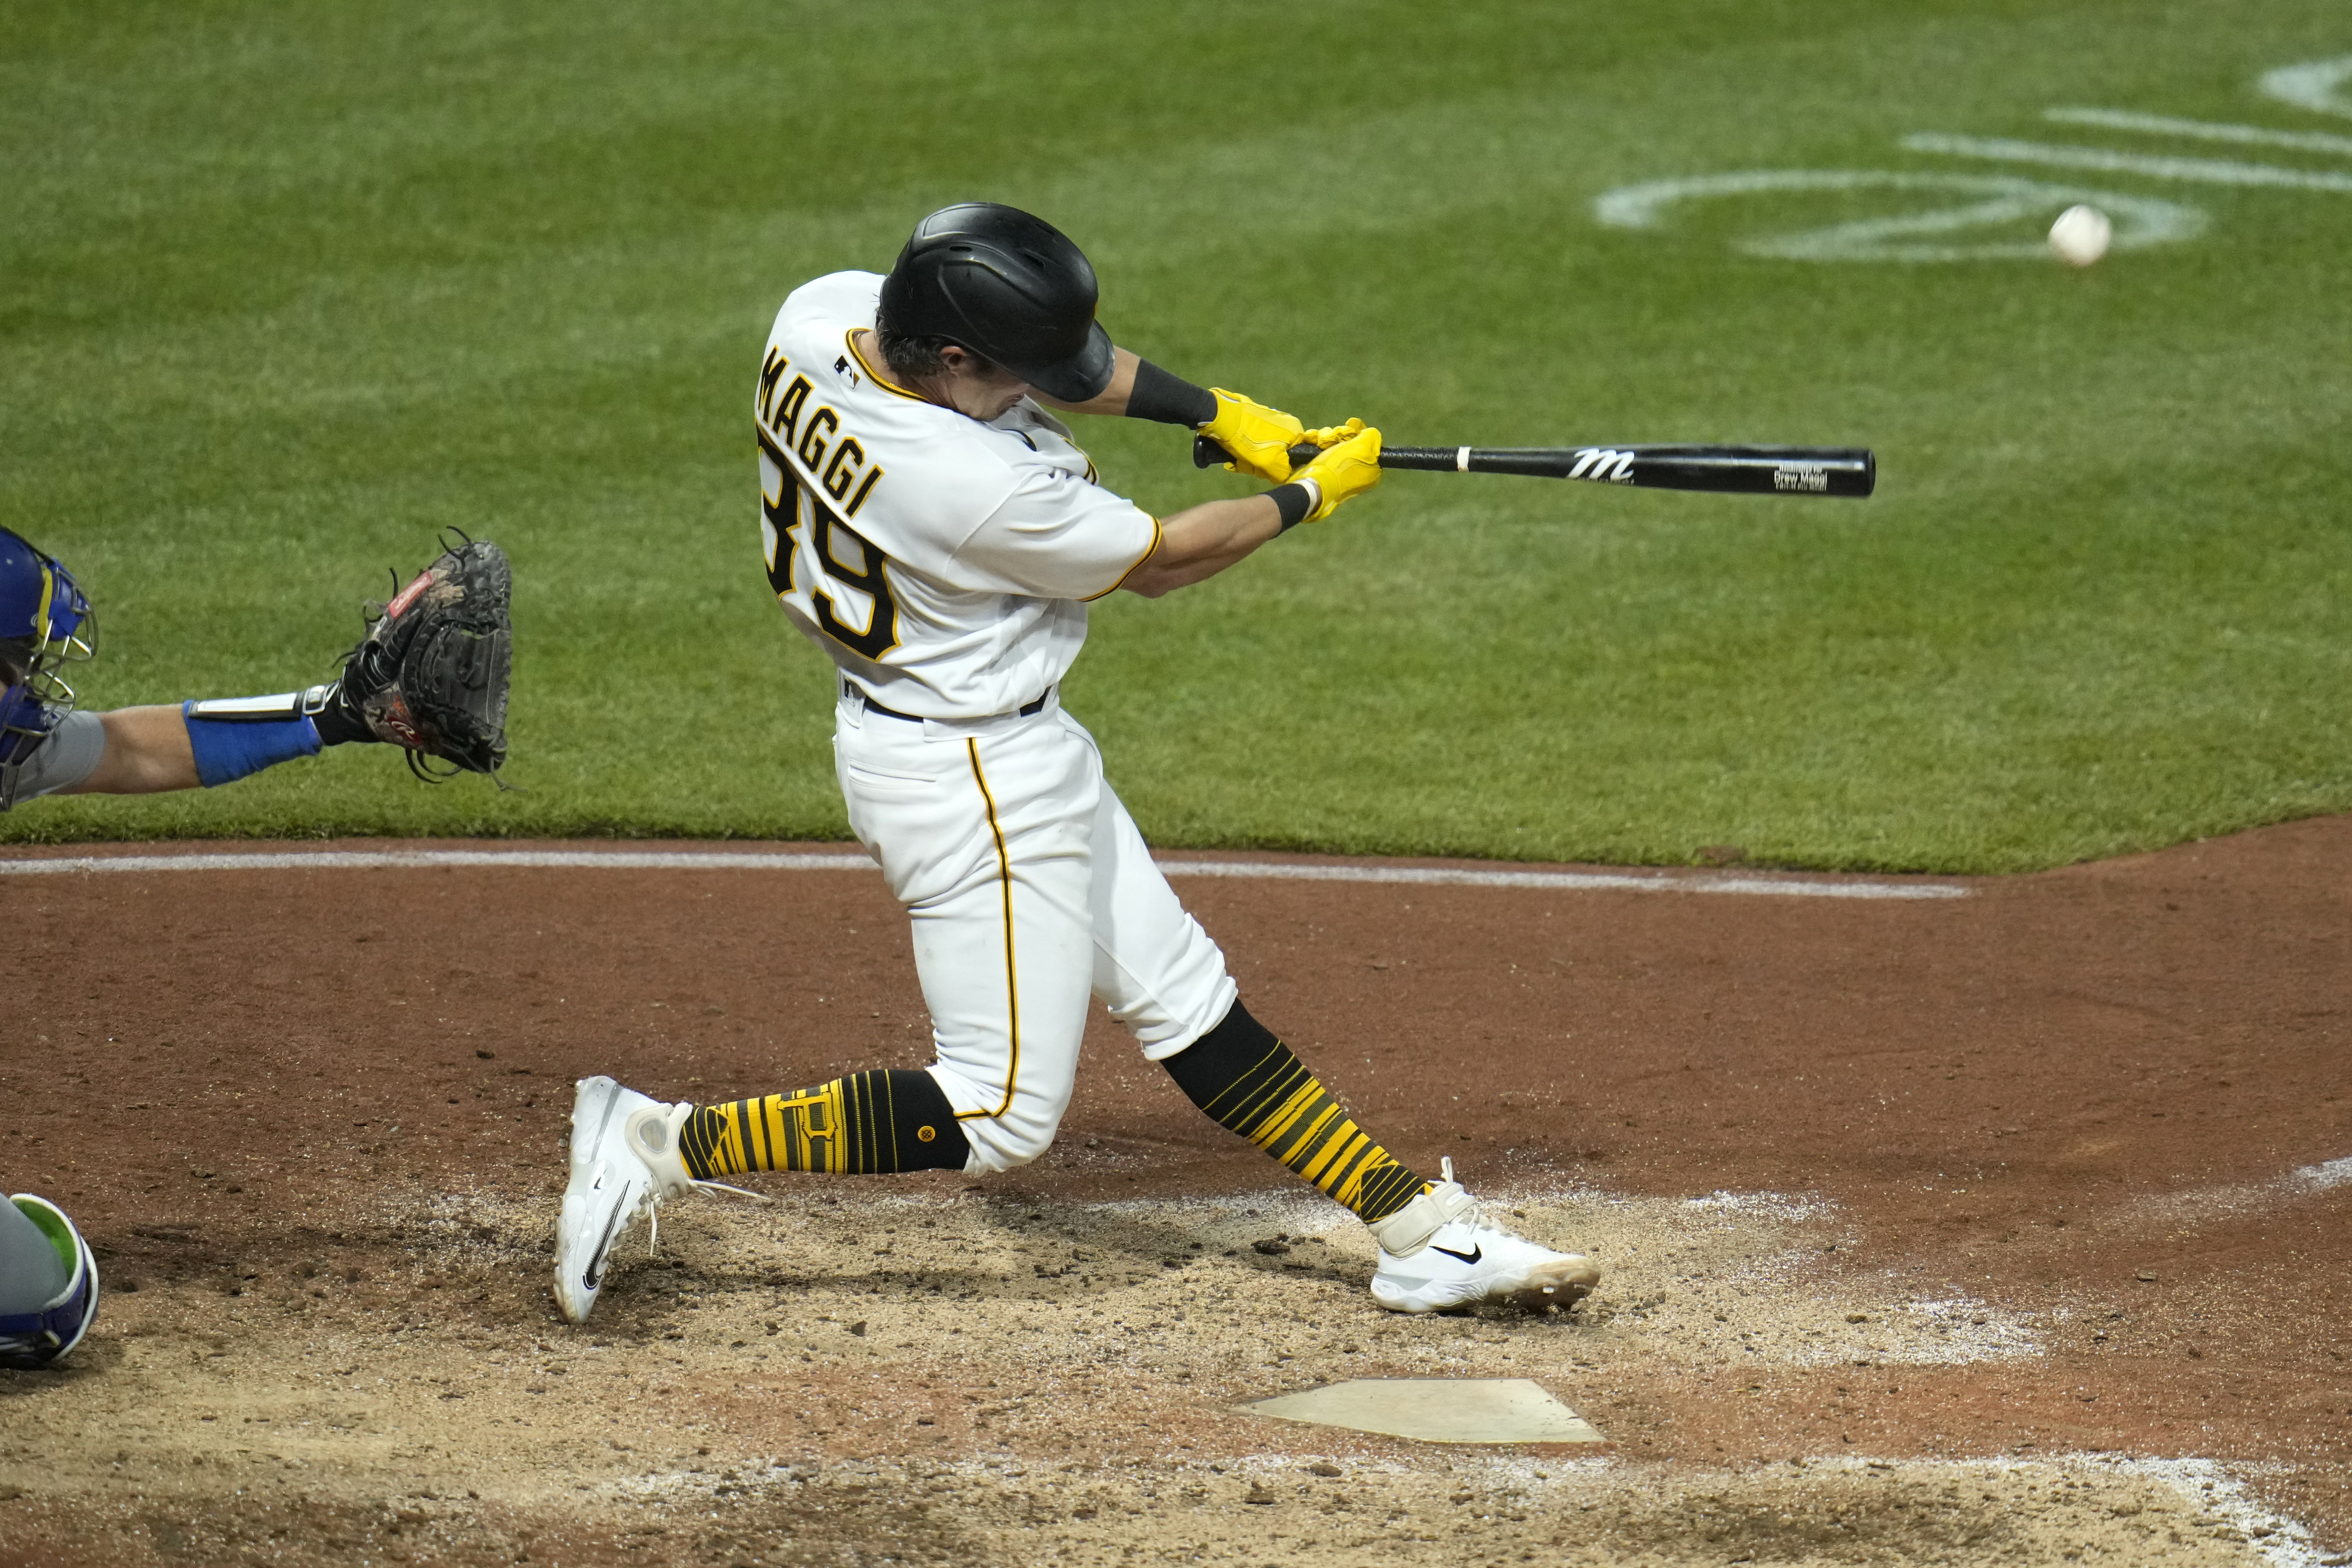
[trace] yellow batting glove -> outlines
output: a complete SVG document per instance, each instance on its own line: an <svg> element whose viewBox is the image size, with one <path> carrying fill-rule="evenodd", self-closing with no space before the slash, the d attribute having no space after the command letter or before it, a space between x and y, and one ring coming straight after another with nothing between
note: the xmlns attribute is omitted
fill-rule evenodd
<svg viewBox="0 0 2352 1568"><path fill-rule="evenodd" d="M1246 472L1277 484L1293 477L1289 448L1305 438L1299 419L1224 390L1212 388L1218 407L1214 418L1199 427L1199 433L1215 441L1234 459L1223 466L1230 471Z"/></svg>
<svg viewBox="0 0 2352 1568"><path fill-rule="evenodd" d="M1319 448L1328 448L1362 432L1366 428L1363 419L1352 418L1342 425L1314 429L1304 433L1304 440Z"/></svg>
<svg viewBox="0 0 2352 1568"><path fill-rule="evenodd" d="M1343 502L1375 487L1382 478L1379 461L1381 446L1381 433L1353 419L1354 432L1325 448L1292 479L1313 481L1320 493L1318 502L1302 521L1311 522L1328 518Z"/></svg>

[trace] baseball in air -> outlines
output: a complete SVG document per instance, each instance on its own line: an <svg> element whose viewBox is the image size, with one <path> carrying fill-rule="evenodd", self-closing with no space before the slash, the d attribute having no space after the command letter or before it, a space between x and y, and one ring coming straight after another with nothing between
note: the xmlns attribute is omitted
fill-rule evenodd
<svg viewBox="0 0 2352 1568"><path fill-rule="evenodd" d="M2065 209L2052 225L2047 240L2052 250L2061 259L2078 268L2090 266L2106 254L2112 237L2112 225L2108 216L2094 205L2077 205Z"/></svg>

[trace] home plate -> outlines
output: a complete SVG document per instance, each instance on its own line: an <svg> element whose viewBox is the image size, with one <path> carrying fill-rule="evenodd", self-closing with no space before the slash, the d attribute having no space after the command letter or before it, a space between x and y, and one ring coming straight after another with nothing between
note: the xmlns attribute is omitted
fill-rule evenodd
<svg viewBox="0 0 2352 1568"><path fill-rule="evenodd" d="M1596 1443L1605 1441L1598 1430L1532 1380L1524 1379L1356 1379L1249 1404L1239 1408L1284 1419L1429 1441L1468 1443Z"/></svg>

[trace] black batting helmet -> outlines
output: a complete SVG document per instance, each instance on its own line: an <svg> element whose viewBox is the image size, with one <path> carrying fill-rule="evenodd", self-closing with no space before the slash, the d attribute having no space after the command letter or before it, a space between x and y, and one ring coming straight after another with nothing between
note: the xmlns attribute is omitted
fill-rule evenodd
<svg viewBox="0 0 2352 1568"><path fill-rule="evenodd" d="M943 208L920 220L882 287L878 326L894 334L944 339L997 363L1047 395L1066 403L1083 403L1101 394L1112 376L1113 354L1109 337L1094 319L1099 291L1092 267L1076 245L1045 221L1014 208L992 203L968 203Z"/></svg>

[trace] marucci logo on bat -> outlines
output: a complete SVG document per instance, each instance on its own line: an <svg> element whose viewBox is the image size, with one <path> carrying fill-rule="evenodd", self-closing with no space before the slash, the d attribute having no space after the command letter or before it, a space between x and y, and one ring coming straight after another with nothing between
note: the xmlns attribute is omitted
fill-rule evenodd
<svg viewBox="0 0 2352 1568"><path fill-rule="evenodd" d="M1785 464L1776 468L1773 477L1774 489L1780 491L1827 492L1829 486L1829 476L1824 467L1813 464Z"/></svg>
<svg viewBox="0 0 2352 1568"><path fill-rule="evenodd" d="M1610 482L1633 483L1632 471L1636 454L1631 451L1607 448L1580 448L1576 451L1575 459L1565 477L1569 479Z"/></svg>

